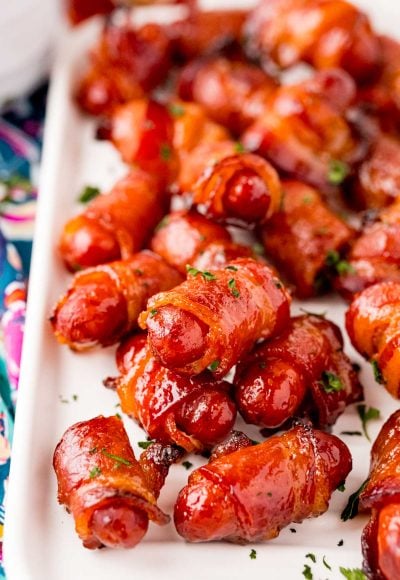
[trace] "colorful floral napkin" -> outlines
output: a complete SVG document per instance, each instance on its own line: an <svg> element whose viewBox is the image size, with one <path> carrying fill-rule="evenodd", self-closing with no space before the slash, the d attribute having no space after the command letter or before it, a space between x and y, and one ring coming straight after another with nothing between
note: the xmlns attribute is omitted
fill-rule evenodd
<svg viewBox="0 0 400 580"><path fill-rule="evenodd" d="M29 270L37 193L36 189L47 87L41 87L28 99L22 99L14 102L0 114L0 318L1 322L0 327L0 578L4 578L4 570L2 564L2 543L4 516L4 498L7 487L11 452L15 407L17 398L20 362L24 327L27 285Z"/></svg>

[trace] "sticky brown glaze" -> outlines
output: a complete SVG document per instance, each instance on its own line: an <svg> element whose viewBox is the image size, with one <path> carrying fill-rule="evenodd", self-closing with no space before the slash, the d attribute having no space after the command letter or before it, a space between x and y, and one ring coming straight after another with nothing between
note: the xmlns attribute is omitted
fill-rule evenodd
<svg viewBox="0 0 400 580"><path fill-rule="evenodd" d="M351 458L349 450L337 437L301 426L297 426L282 435L272 437L263 443L249 447L221 456L191 473L188 483L180 492L174 510L174 521L178 532L186 541L195 542L225 540L237 543L245 543L275 538L282 528L293 522L301 522L306 518L319 516L327 510L331 494L346 477L351 469Z"/></svg>
<svg viewBox="0 0 400 580"><path fill-rule="evenodd" d="M345 113L355 96L354 82L344 71L334 70L316 74L316 78L311 78L297 84L283 86L276 90L268 102L264 112L247 128L241 139L245 148L268 159L279 169L289 176L326 190L332 189L330 171L333 163L337 161L343 162L350 167L365 155L367 144L353 125L347 119ZM341 87L342 98L334 100ZM326 90L325 85L332 83L332 91Z"/></svg>
<svg viewBox="0 0 400 580"><path fill-rule="evenodd" d="M173 147L174 123L168 108L154 100L144 98L130 101L116 108L111 118L111 126L110 139L120 154L123 161L130 165L135 165L152 174L164 186L168 185L175 179L178 168L176 154Z"/></svg>
<svg viewBox="0 0 400 580"><path fill-rule="evenodd" d="M88 269L76 274L67 292L58 302L53 311L51 319L53 330L58 340L75 350L87 349L97 345L106 346L116 343L123 336L136 327L139 314L145 307L148 299L156 293L172 288L181 282L182 278L178 272L167 264L157 255L149 251L142 251L130 259Z"/></svg>
<svg viewBox="0 0 400 580"><path fill-rule="evenodd" d="M346 315L346 328L352 343L361 355L374 363L377 377L393 397L400 398L400 327L399 316L400 294L400 282L383 282L369 287L356 296L351 303Z"/></svg>
<svg viewBox="0 0 400 580"><path fill-rule="evenodd" d="M400 197L395 202L377 214L375 220L365 226L360 236L355 241L347 257L348 266L335 281L335 288L349 301L355 294L376 283L388 281L400 281Z"/></svg>
<svg viewBox="0 0 400 580"><path fill-rule="evenodd" d="M243 24L246 18L247 12L242 10L222 10L203 11L197 10L195 6L186 18L175 22L165 27L169 38L171 39L173 52L176 59L184 61L209 54L215 53L227 46L235 42L239 42L241 38Z"/></svg>
<svg viewBox="0 0 400 580"><path fill-rule="evenodd" d="M162 27L156 24L147 24L139 28L134 28L128 16L118 23L113 19L108 19L98 41L91 51L89 66L79 82L76 94L76 99L79 105L83 110L91 115L110 115L116 106L131 99L139 98L165 79L170 63L170 41Z"/></svg>
<svg viewBox="0 0 400 580"><path fill-rule="evenodd" d="M277 82L258 67L242 61L232 61L222 57L217 57L194 61L185 66L179 76L178 93L183 100L195 101L203 106L210 118L227 127L233 134L238 135L259 115L263 113L267 102L277 86Z"/></svg>
<svg viewBox="0 0 400 580"><path fill-rule="evenodd" d="M210 365L215 377L223 377L240 358L251 349L257 339L275 335L283 330L289 319L290 296L271 268L262 263L243 258L233 261L222 269L210 272L189 272L187 281L171 291L158 294L149 300L147 309L140 317L140 326L149 330L149 341L154 353L163 365L180 373L192 375L199 374Z"/></svg>
<svg viewBox="0 0 400 580"><path fill-rule="evenodd" d="M339 328L331 322L320 317L309 315L303 315L291 319L290 323L281 335L258 346L238 365L234 381L236 403L241 414L246 421L264 428L274 429L281 426L291 417L306 414L318 428L326 428L334 424L347 405L362 399L362 388L349 359L343 351L343 339ZM328 380L329 375L333 378L338 390L332 389Z"/></svg>
<svg viewBox="0 0 400 580"><path fill-rule="evenodd" d="M400 142L397 138L383 133L377 139L368 157L363 162L358 169L357 176L352 188L352 200L359 209L382 208L392 203L398 197L400 188Z"/></svg>
<svg viewBox="0 0 400 580"><path fill-rule="evenodd" d="M141 249L145 241L159 221L168 205L168 200L156 180L150 175L137 169L131 171L127 176L117 182L108 194L100 195L87 204L83 212L67 221L63 229L59 243L59 251L66 266L72 272L85 268L121 259L129 259L135 253Z"/></svg>
<svg viewBox="0 0 400 580"><path fill-rule="evenodd" d="M323 69L335 67L344 69L358 81L367 81L378 73L381 60L381 48L379 40L372 28L367 16L351 3L341 0L263 0L250 14L245 27L245 33L248 40L246 45L249 54L260 58L271 59L280 67L287 68L301 61L307 62L317 69Z"/></svg>
<svg viewBox="0 0 400 580"><path fill-rule="evenodd" d="M200 451L214 445L225 438L232 428L236 417L236 410L234 402L230 397L230 386L228 382L215 380L209 371L197 377L189 377L180 375L161 366L153 356L147 343L147 338L144 333L129 338L120 345L117 352L117 364L120 375L117 379L109 379L105 381L106 386L117 389L122 411L137 420L150 437L164 444L173 443L189 451Z"/></svg>
<svg viewBox="0 0 400 580"><path fill-rule="evenodd" d="M109 417L100 416L93 419L77 423L66 430L56 448L53 463L58 483L58 500L73 516L77 533L86 548L93 549L105 546L113 548L132 548L141 540L147 531L149 520L161 525L168 523L169 517L158 508L156 501L167 474L169 465L178 459L182 454L172 448L166 449L159 445L155 448L146 450L139 462L136 460L121 420L115 416Z"/></svg>
<svg viewBox="0 0 400 580"><path fill-rule="evenodd" d="M398 468L400 460L400 410L391 415L382 428L371 450L371 466L368 481L360 495L360 508L364 510L371 510L371 518L364 530L362 540L364 559L364 570L370 580L391 580L398 577L400 572L400 481Z"/></svg>
<svg viewBox="0 0 400 580"><path fill-rule="evenodd" d="M340 253L349 243L354 236L354 231L326 205L318 191L306 185L296 181L284 181L282 185L284 194L282 210L273 216L260 232L267 255L275 262L278 268L295 286L296 295L302 298L306 298L315 295L325 288L320 284L326 267L327 256L334 251Z"/></svg>

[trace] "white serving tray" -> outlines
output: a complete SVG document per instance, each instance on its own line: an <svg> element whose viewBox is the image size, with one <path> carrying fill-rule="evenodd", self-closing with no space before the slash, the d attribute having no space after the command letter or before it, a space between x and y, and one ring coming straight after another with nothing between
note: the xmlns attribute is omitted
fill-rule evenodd
<svg viewBox="0 0 400 580"><path fill-rule="evenodd" d="M96 20L71 33L61 42L49 99L40 198L38 212L20 388L6 516L4 548L8 580L127 579L154 580L161 578L177 580L223 579L282 580L302 579L304 564L311 565L315 580L343 578L337 567L361 567L360 535L366 520L365 515L344 523L339 517L350 493L360 486L368 473L370 445L364 437L343 437L353 453L354 468L346 483L346 492L334 492L329 511L320 518L291 526L297 533L284 529L278 539L260 545L238 546L221 543L194 545L187 544L175 532L173 524L161 528L153 525L142 543L131 551L85 550L75 534L73 520L56 502L56 478L52 468L52 451L65 429L73 423L101 414L110 415L116 412L117 395L102 387L102 378L116 373L113 347L87 354L75 354L55 341L47 319L54 303L67 286L70 277L64 270L56 253L55 246L63 223L77 209L75 201L82 186L88 184L110 187L125 170L111 144L94 140L94 123L82 117L76 109L71 98L75 80L83 64L86 51L99 29L100 23ZM370 423L370 434L373 439L384 421L398 406L373 379L371 368L348 346L347 351L362 366L361 379L365 387L367 404L381 409L382 420ZM373 0L358 3L369 8L377 27L386 32L396 34L400 18L400 6L391 0L381 0L378 7ZM161 508L171 514L176 493L185 483L188 473L182 465L172 468L160 498ZM318 312L328 310L328 316L343 328L345 305L336 297L307 302L306 309ZM155 16L162 21L177 15L176 7L137 10L137 18L142 22ZM333 430L338 434L343 430L360 430L360 422L354 408L349 408ZM132 421L124 419L136 452L140 451L135 443L144 439L144 434ZM316 553L317 565L304 557L310 552ZM218 7L238 5L232 1L218 2ZM257 550L257 559L249 559L250 548ZM321 558L325 555L332 571L323 566ZM198 466L202 458L190 458ZM292 312L297 313L299 305L295 305ZM252 436L261 438L253 429ZM344 546L336 546L341 539Z"/></svg>

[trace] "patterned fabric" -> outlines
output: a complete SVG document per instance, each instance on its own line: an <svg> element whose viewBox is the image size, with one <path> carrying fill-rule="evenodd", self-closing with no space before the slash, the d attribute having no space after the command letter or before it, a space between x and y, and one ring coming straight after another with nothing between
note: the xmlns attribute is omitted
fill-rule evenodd
<svg viewBox="0 0 400 580"><path fill-rule="evenodd" d="M1 322L0 327L0 578L5 578L2 563L2 543L4 516L4 499L6 491L9 471L15 407L17 398L21 353L25 318L26 296L26 286L29 270L37 193L36 187L42 135L42 131L47 87L42 87L28 99L16 101L0 117L0 318Z"/></svg>

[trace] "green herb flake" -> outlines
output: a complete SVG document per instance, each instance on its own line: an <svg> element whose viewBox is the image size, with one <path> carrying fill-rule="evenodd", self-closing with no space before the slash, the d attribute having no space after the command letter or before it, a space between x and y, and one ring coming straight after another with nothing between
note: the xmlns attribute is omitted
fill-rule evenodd
<svg viewBox="0 0 400 580"><path fill-rule="evenodd" d="M154 318L154 317L158 312L158 310L157 309L154 309L150 310L150 315L149 313L150 318Z"/></svg>
<svg viewBox="0 0 400 580"><path fill-rule="evenodd" d="M225 267L226 270L230 270L235 272L238 271L238 268L234 266L230 265L229 265Z"/></svg>
<svg viewBox="0 0 400 580"><path fill-rule="evenodd" d="M344 389L344 385L340 379L336 374L329 371L323 371L319 384L321 384L323 388L326 393L331 393L338 392Z"/></svg>
<svg viewBox="0 0 400 580"><path fill-rule="evenodd" d="M197 277L195 276L200 275L204 278L203 279L207 281L211 281L216 280L216 276L210 272L206 271L201 271L189 265L186 265L186 270L188 275L190 276Z"/></svg>
<svg viewBox="0 0 400 580"><path fill-rule="evenodd" d="M337 544L338 547L342 547L344 545L344 541L342 538Z"/></svg>
<svg viewBox="0 0 400 580"><path fill-rule="evenodd" d="M134 269L134 273L139 276L143 276L144 275L144 271L140 269Z"/></svg>
<svg viewBox="0 0 400 580"><path fill-rule="evenodd" d="M185 467L186 470L188 470L193 467L193 464L189 461L184 461L183 463L182 461L182 466Z"/></svg>
<svg viewBox="0 0 400 580"><path fill-rule="evenodd" d="M177 103L170 103L168 106L169 111L172 116L177 118L182 117L185 113L185 108L181 105Z"/></svg>
<svg viewBox="0 0 400 580"><path fill-rule="evenodd" d="M234 280L233 278L228 281L228 286L230 290L232 295L236 298L240 296L240 293L237 288L235 278Z"/></svg>
<svg viewBox="0 0 400 580"><path fill-rule="evenodd" d="M211 281L216 280L216 276L210 272L208 271L202 271L204 272L200 272L201 276L207 281Z"/></svg>
<svg viewBox="0 0 400 580"><path fill-rule="evenodd" d="M92 186L85 186L82 190L78 198L78 202L84 204L88 203L89 202L98 196L101 192L99 188Z"/></svg>
<svg viewBox="0 0 400 580"><path fill-rule="evenodd" d="M326 558L326 556L324 555L322 560L323 564L328 570L332 570L331 566L327 563Z"/></svg>
<svg viewBox="0 0 400 580"><path fill-rule="evenodd" d="M127 465L128 466L132 465L131 461L127 460L127 459L117 455L108 452L104 449L102 449L101 452L104 456L110 459L112 459L119 464Z"/></svg>
<svg viewBox="0 0 400 580"><path fill-rule="evenodd" d="M314 563L316 563L316 558L315 554L311 553L307 553L305 557L309 559Z"/></svg>
<svg viewBox="0 0 400 580"><path fill-rule="evenodd" d="M342 482L336 489L341 492L344 492L345 490L345 482Z"/></svg>
<svg viewBox="0 0 400 580"><path fill-rule="evenodd" d="M367 408L365 404L361 404L357 406L357 411L361 421L362 425L362 430L366 438L371 441L370 437L367 430L367 425L369 421L379 419L380 417L380 411L372 406Z"/></svg>
<svg viewBox="0 0 400 580"><path fill-rule="evenodd" d="M252 249L254 253L254 254L262 256L265 254L264 248L262 244L257 242L254 245L253 243Z"/></svg>
<svg viewBox="0 0 400 580"><path fill-rule="evenodd" d="M218 360L214 360L208 367L211 372L215 372L218 368L220 364L220 361Z"/></svg>
<svg viewBox="0 0 400 580"><path fill-rule="evenodd" d="M284 288L283 287L282 283L278 280L274 279L273 282L276 288L280 289Z"/></svg>
<svg viewBox="0 0 400 580"><path fill-rule="evenodd" d="M304 196L302 200L303 204L305 205L309 205L313 202L313 198L310 196Z"/></svg>
<svg viewBox="0 0 400 580"><path fill-rule="evenodd" d="M89 450L89 454L93 454L97 452L98 448L96 447L94 447Z"/></svg>
<svg viewBox="0 0 400 580"><path fill-rule="evenodd" d="M99 467L98 466L94 466L90 471L89 474L89 478L92 479L96 478L97 477L101 474L101 471Z"/></svg>
<svg viewBox="0 0 400 580"><path fill-rule="evenodd" d="M257 558L257 553L255 549L251 549L249 556L251 560L252 559L253 560Z"/></svg>
<svg viewBox="0 0 400 580"><path fill-rule="evenodd" d="M348 164L345 163L339 160L332 160L330 163L327 177L330 184L335 185L340 185L346 178L349 174L350 170Z"/></svg>
<svg viewBox="0 0 400 580"><path fill-rule="evenodd" d="M122 420L122 418L121 414L117 412L116 414L115 412L115 416L119 419Z"/></svg>
<svg viewBox="0 0 400 580"><path fill-rule="evenodd" d="M350 495L346 506L341 514L341 520L346 521L352 519L358 514L359 496L362 492L368 483L370 479L366 479L362 484L357 491Z"/></svg>
<svg viewBox="0 0 400 580"><path fill-rule="evenodd" d="M65 398L61 395L59 397L60 402L64 404L69 404L69 400Z"/></svg>
<svg viewBox="0 0 400 580"><path fill-rule="evenodd" d="M343 435L348 436L362 436L362 432L360 431L343 431L339 434Z"/></svg>
<svg viewBox="0 0 400 580"><path fill-rule="evenodd" d="M162 144L160 147L160 155L161 159L165 161L169 161L171 159L172 153L171 147L167 144Z"/></svg>
<svg viewBox="0 0 400 580"><path fill-rule="evenodd" d="M378 384L384 384L384 381L382 373L376 360L372 358L371 363L375 380Z"/></svg>
<svg viewBox="0 0 400 580"><path fill-rule="evenodd" d="M241 153L245 153L246 151L245 147L244 146L241 142L236 142L235 145L235 152L240 154Z"/></svg>
<svg viewBox="0 0 400 580"><path fill-rule="evenodd" d="M140 448L146 450L153 442L154 441L151 440L147 441L142 441L138 442L139 449Z"/></svg>
<svg viewBox="0 0 400 580"><path fill-rule="evenodd" d="M157 232L168 225L169 221L169 216L164 216L155 228L155 230L153 231Z"/></svg>
<svg viewBox="0 0 400 580"><path fill-rule="evenodd" d="M362 570L358 568L356 569L352 569L341 567L339 569L343 577L347 579L348 580L367 580L366 576Z"/></svg>
<svg viewBox="0 0 400 580"><path fill-rule="evenodd" d="M345 260L341 260L337 263L336 268L336 270L339 275L340 276L344 276L343 275L355 273L356 271L352 264Z"/></svg>
<svg viewBox="0 0 400 580"><path fill-rule="evenodd" d="M77 401L78 400L78 396L77 394L73 394L72 397L73 401Z"/></svg>
<svg viewBox="0 0 400 580"><path fill-rule="evenodd" d="M313 576L311 568L309 565L305 564L302 573L306 580L313 580Z"/></svg>

